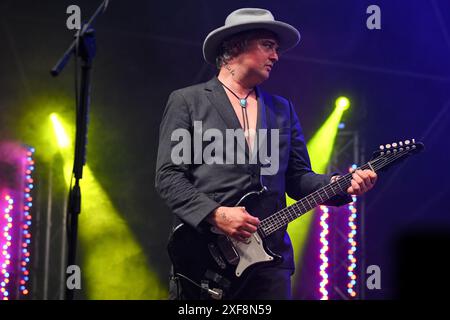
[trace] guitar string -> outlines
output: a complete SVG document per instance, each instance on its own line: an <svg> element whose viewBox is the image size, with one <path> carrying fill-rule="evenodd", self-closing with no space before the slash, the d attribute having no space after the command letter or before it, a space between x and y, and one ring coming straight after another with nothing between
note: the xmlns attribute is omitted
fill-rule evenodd
<svg viewBox="0 0 450 320"><path fill-rule="evenodd" d="M319 194L321 191L325 191L329 186L335 193L335 190L331 188L332 183L325 187L318 190L310 195L299 201L295 204L281 210L273 215L282 214L286 216L284 213L288 213L291 218L295 219L302 215L314 207L308 210L303 203L304 199L309 197L312 200L318 204L315 193ZM392 153L379 158L373 160L357 169L361 169L365 168L370 167L370 164L373 164L374 170L378 170L384 166L401 157L405 154L408 153L411 148L409 148L402 151ZM267 227L263 231L266 236L270 234L286 224L282 223L284 224L279 225L277 224ZM345 180L350 179L352 172L344 176L335 182L335 183L339 185L342 191L341 181L342 183ZM303 206L306 211L300 214L295 214L294 206L298 207L299 202ZM264 225L270 221L274 222L281 221L278 219L271 219L265 222L263 219ZM385 160L386 164L383 165L383 161L380 165L376 162ZM348 184L348 180L344 182Z"/></svg>
<svg viewBox="0 0 450 320"><path fill-rule="evenodd" d="M320 195L320 191L325 191L326 194L326 189L331 189L332 194L337 192L333 189L333 184L338 185L343 191L341 183L348 183L352 173L349 173L344 176L332 184L330 184L316 191L310 195L299 201L293 205L285 208L281 210L277 213L271 216L284 215L285 217L287 212L289 217L293 218L291 221L297 218L303 214L307 212L319 204L318 200L324 201ZM263 224L265 224L268 222L272 222L272 225L264 229L264 234L268 235L277 230L281 227L285 225L284 223L280 224L278 219L270 219ZM295 208L300 209L299 205L302 205L304 209L304 212L300 214L297 214ZM374 163L374 167L377 167L377 160L383 160L380 158L372 161L369 163ZM402 156L401 152L397 152L399 153L395 153L396 157L390 157L394 159ZM357 169L363 169L369 167L369 164L365 164ZM310 208L306 207L304 203L305 199L307 201ZM315 202L314 206L311 205L308 198L314 203Z"/></svg>
<svg viewBox="0 0 450 320"><path fill-rule="evenodd" d="M343 191L341 183L349 184L347 180L351 179L353 172L345 175L334 182L318 190L298 201L294 204L281 210L265 219L261 222L262 232L266 237L286 224L283 218L281 220L277 217L283 215L281 216L292 218L288 223L292 221L320 204L317 200L324 202L320 194L323 190L328 197L328 199L337 194L333 187L337 185ZM409 148L401 151L386 154L367 163L354 170L370 168L370 165L376 171L389 164L406 154L411 150L416 148ZM303 205L304 211L298 214L296 208L302 211L299 205ZM327 194L326 189L330 189L333 192L331 197ZM312 202L314 200L316 206L311 206L308 199L309 197ZM307 208L304 203L305 199L308 203L311 209ZM267 226L268 222L270 226Z"/></svg>
<svg viewBox="0 0 450 320"><path fill-rule="evenodd" d="M299 201L294 205L288 207L271 216L267 219L263 220L264 224L263 223L263 228L265 233L270 232L279 226L281 221L281 225L285 225L284 220L291 218L291 221L299 216L296 214L294 209L300 205L302 205L305 212L309 211L303 202L305 199L308 203L309 207L314 207L309 203L308 197L311 198L311 202L318 204L317 200L324 201L320 194L319 190ZM268 221L272 226L264 228L264 226ZM328 195L326 192L328 185L322 190ZM335 190L333 190L332 186L329 186L332 190L331 194L335 193ZM339 180L345 180L345 175L344 177ZM341 181L338 182L341 183Z"/></svg>
<svg viewBox="0 0 450 320"><path fill-rule="evenodd" d="M319 204L319 203L324 201L322 197L319 192L316 192L302 199L295 204L284 209L273 215L268 219L263 220L262 228L265 235L269 235L291 221L299 217L300 215L296 213L299 209L302 211L307 212ZM333 188L333 186L327 186L327 188L324 188L320 191L324 191L328 196L326 189L330 189L333 196L337 193ZM340 180L339 186L342 191L341 181ZM305 200L309 204L305 206ZM300 207L300 204L303 208L303 211ZM341 180L345 180L344 176ZM310 199L313 204L311 206ZM266 225L269 224L269 226Z"/></svg>
<svg viewBox="0 0 450 320"><path fill-rule="evenodd" d="M280 215L286 216L285 213L293 220L292 218L296 218L299 216L294 212L296 212L295 207L299 207L299 204L303 206L305 212L309 211L308 207L304 203L305 200L307 200L309 208L313 208L313 207L306 198L312 198L311 201L314 200L315 203L318 204L316 197L315 199L316 194L319 190L302 199L293 205L285 208L281 210L277 213L273 215L267 220L263 220L262 222L270 222L272 225L264 229L266 234L268 230L271 234L274 230L278 229L280 220L276 217ZM332 190L331 194L335 193L335 190L333 190L332 186L328 185L322 189L326 190L328 187ZM345 180L345 176L340 179ZM320 196L320 200L323 201L323 200Z"/></svg>

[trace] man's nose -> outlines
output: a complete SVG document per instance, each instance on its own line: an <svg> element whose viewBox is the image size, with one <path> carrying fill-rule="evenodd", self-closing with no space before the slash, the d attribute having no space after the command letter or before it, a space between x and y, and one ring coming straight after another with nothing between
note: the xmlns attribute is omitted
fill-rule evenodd
<svg viewBox="0 0 450 320"><path fill-rule="evenodd" d="M273 64L274 63L277 62L279 60L279 56L277 51L272 51L272 52L269 58Z"/></svg>

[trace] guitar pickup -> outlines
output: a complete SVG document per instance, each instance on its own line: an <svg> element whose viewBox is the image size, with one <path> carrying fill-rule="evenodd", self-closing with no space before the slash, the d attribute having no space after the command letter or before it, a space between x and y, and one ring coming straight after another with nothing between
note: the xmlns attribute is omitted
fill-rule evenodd
<svg viewBox="0 0 450 320"><path fill-rule="evenodd" d="M234 247L231 241L228 237L221 235L219 235L217 241L218 246L220 249L223 255L229 264L233 265L237 265L239 263L240 257L238 253Z"/></svg>
<svg viewBox="0 0 450 320"><path fill-rule="evenodd" d="M226 267L227 267L225 262L221 256L219 250L214 243L208 243L208 249L212 257L217 264L221 269L226 269Z"/></svg>

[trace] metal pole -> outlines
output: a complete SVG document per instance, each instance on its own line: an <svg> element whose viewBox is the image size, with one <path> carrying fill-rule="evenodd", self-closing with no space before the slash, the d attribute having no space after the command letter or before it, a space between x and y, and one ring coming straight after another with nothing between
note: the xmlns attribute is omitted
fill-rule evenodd
<svg viewBox="0 0 450 320"><path fill-rule="evenodd" d="M60 300L64 300L66 281L65 282L66 274L66 257L67 235L67 206L68 204L67 197L64 197L63 212L62 231L60 261L60 281L59 298Z"/></svg>

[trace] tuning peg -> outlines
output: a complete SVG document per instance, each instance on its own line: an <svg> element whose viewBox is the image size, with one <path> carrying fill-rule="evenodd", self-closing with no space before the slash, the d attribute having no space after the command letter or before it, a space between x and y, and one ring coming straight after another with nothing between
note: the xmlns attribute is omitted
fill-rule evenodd
<svg viewBox="0 0 450 320"><path fill-rule="evenodd" d="M403 146L403 142L401 140L399 143L400 146Z"/></svg>
<svg viewBox="0 0 450 320"><path fill-rule="evenodd" d="M415 143L415 139L412 139L412 143Z"/></svg>
<svg viewBox="0 0 450 320"><path fill-rule="evenodd" d="M405 140L405 144L408 145L410 144L410 140Z"/></svg>
<svg viewBox="0 0 450 320"><path fill-rule="evenodd" d="M395 143L392 143L392 147L395 148L397 147L397 143L393 142Z"/></svg>
<svg viewBox="0 0 450 320"><path fill-rule="evenodd" d="M388 149L392 146L390 144L386 144L386 148Z"/></svg>
<svg viewBox="0 0 450 320"><path fill-rule="evenodd" d="M384 146L382 145L380 145L379 149L382 150L384 150Z"/></svg>

